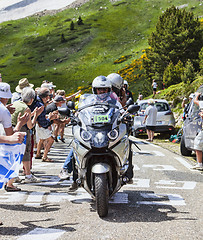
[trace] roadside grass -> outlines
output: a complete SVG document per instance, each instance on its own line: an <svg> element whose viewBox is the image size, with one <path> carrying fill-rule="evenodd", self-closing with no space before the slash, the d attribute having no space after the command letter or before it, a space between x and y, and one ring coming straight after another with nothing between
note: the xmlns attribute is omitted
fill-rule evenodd
<svg viewBox="0 0 203 240"><path fill-rule="evenodd" d="M152 1L143 0L139 1L132 0L111 2L108 0L91 0L79 8L68 9L56 14L41 16L38 15L14 21L10 21L0 24L1 41L0 42L0 71L2 74L3 80L11 84L12 92L22 77L27 77L36 87L40 86L42 81L46 79L55 83L58 89L64 89L69 93L75 92L79 87L85 92L91 91L91 83L94 78L99 75L107 75L112 72L116 72L132 62L133 59L139 58L142 54L142 50L148 47L147 39L155 27L158 18L166 8L173 5L178 6L185 4L184 0L178 1L174 0ZM199 5L199 1L189 0L186 9L194 12L196 16L202 14ZM131 88L136 96L142 83L143 79L139 82L133 82ZM132 55L132 57L123 62L118 64L114 64L114 60L126 55ZM85 25L78 25L77 20L80 15ZM75 30L70 30L70 24L72 20L75 26ZM64 34L65 42L61 42L61 35Z"/></svg>

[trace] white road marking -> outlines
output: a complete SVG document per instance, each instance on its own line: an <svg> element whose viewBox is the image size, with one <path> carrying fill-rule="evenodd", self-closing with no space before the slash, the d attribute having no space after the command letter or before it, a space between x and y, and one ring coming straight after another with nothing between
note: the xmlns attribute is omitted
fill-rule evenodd
<svg viewBox="0 0 203 240"><path fill-rule="evenodd" d="M159 180L159 182L155 182L155 184L159 185L163 185L165 186L157 186L157 188L161 188L176 189L187 190L191 190L195 188L197 183L192 181L183 181L167 180ZM176 187L175 185L181 185L180 187ZM169 186L166 186L164 185L168 185Z"/></svg>
<svg viewBox="0 0 203 240"><path fill-rule="evenodd" d="M165 154L159 151L153 151L155 154L155 156L165 156Z"/></svg>
<svg viewBox="0 0 203 240"><path fill-rule="evenodd" d="M188 169L190 169L191 171L195 171L192 169L191 170L192 167L192 165L187 162L184 158L180 157L173 157L177 160Z"/></svg>
<svg viewBox="0 0 203 240"><path fill-rule="evenodd" d="M140 201L135 202L140 205L167 205L178 206L182 206L186 205L184 200L180 195L176 194L162 194L144 193L140 193L141 196L146 199L155 199L151 201L144 201L146 200ZM160 199L165 198L162 200ZM159 201L160 200L162 201Z"/></svg>
<svg viewBox="0 0 203 240"><path fill-rule="evenodd" d="M31 192L28 196L28 197L25 204L23 205L26 206L40 206L40 202L41 203L43 199L43 194L44 196L45 192Z"/></svg>
<svg viewBox="0 0 203 240"><path fill-rule="evenodd" d="M133 164L134 167L133 168L134 171L137 171L141 169L137 166L139 165Z"/></svg>
<svg viewBox="0 0 203 240"><path fill-rule="evenodd" d="M165 170L170 171L177 171L177 169L170 165L164 165L152 164L154 165L150 164L152 165L148 164L144 164L143 167L147 168L151 168L156 171L161 171Z"/></svg>
<svg viewBox="0 0 203 240"><path fill-rule="evenodd" d="M123 187L132 188L149 188L150 186L150 179L143 179L133 178L133 184L128 184Z"/></svg>
<svg viewBox="0 0 203 240"><path fill-rule="evenodd" d="M0 202L3 203L11 203L24 202L27 196L27 193L25 192L20 191L22 192L10 192L3 194L5 195L0 195Z"/></svg>
<svg viewBox="0 0 203 240"><path fill-rule="evenodd" d="M55 240L61 236L66 232L64 231L59 229L43 228L35 228L35 229L26 234L21 236L22 237L17 238L17 240Z"/></svg>
<svg viewBox="0 0 203 240"><path fill-rule="evenodd" d="M109 203L120 204L126 203L126 204L129 202L128 198L128 194L126 193L119 192L115 194L109 201Z"/></svg>

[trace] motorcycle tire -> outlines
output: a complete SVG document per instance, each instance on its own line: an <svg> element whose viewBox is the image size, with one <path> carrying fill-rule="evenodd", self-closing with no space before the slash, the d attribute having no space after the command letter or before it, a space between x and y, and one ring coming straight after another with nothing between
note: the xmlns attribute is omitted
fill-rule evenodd
<svg viewBox="0 0 203 240"><path fill-rule="evenodd" d="M101 217L105 217L108 213L108 209L109 193L107 181L107 177L106 173L102 173L104 174L95 174L95 192L96 206L97 212L100 218Z"/></svg>

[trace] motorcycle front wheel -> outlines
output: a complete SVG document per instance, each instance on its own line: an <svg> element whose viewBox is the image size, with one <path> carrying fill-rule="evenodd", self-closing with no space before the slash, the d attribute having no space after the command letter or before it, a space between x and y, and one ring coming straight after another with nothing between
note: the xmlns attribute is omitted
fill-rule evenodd
<svg viewBox="0 0 203 240"><path fill-rule="evenodd" d="M108 187L107 174L105 173L101 174L95 174L95 192L96 206L97 212L99 216L100 217L104 217L108 214L108 210L109 192Z"/></svg>

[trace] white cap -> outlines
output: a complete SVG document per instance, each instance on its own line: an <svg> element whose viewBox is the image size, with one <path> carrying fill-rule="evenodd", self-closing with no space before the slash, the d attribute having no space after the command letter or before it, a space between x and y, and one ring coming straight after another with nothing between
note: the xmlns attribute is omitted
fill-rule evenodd
<svg viewBox="0 0 203 240"><path fill-rule="evenodd" d="M50 89L57 87L55 85L54 86L52 82L48 83L44 83L40 86L43 87Z"/></svg>
<svg viewBox="0 0 203 240"><path fill-rule="evenodd" d="M12 97L12 94L10 90L10 85L9 84L4 82L0 82L0 98L7 98L8 99Z"/></svg>
<svg viewBox="0 0 203 240"><path fill-rule="evenodd" d="M192 98L192 100L195 96L194 92L193 94L192 92L189 96L189 98Z"/></svg>

